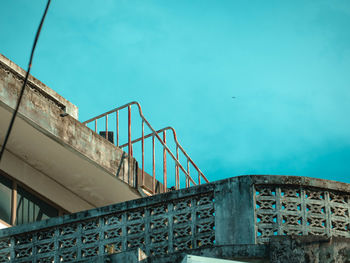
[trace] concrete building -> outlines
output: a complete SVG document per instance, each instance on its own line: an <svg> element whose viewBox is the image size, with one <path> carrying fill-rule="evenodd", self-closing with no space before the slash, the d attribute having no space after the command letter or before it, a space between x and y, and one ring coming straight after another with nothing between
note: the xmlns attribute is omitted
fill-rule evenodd
<svg viewBox="0 0 350 263"><path fill-rule="evenodd" d="M122 150L116 147L78 121L78 108L36 79L31 76L23 99L16 122L0 167L1 177L1 226L21 224L51 217L93 208L141 197L140 193L134 188L136 161L131 157L125 159L117 178L116 171L120 164ZM0 119L1 123L0 140L2 142L23 81L25 72L11 61L0 55ZM64 117L60 117L61 113L69 113Z"/></svg>
<svg viewBox="0 0 350 263"><path fill-rule="evenodd" d="M210 183L178 143L175 133L176 151L171 151L166 143L166 131L174 132L170 127L155 131L143 116L141 109L137 103L128 104L83 123L79 122L77 107L31 76L28 86L0 168L0 227L0 262L176 262L180 263L215 262L350 262L350 184L310 178L289 176L241 176ZM4 57L0 55L0 140L2 143L23 79L24 71ZM125 108L129 111L128 134L131 126L130 109L132 105L138 106L142 124L142 137L133 139L129 136L126 143L119 142L118 131L118 111ZM144 150L146 138L157 142L163 147L162 177L155 176L159 169L155 165L154 153L150 169L145 169ZM187 165L192 165L196 173L196 178L180 161L179 152L184 154ZM141 157L136 160L133 156L133 145L142 144ZM115 132L111 135L110 114L117 115ZM144 124L151 130L150 134L144 133ZM168 168L170 160L175 165L171 172ZM97 134L102 130L106 138ZM103 119L104 125L98 124Z"/></svg>

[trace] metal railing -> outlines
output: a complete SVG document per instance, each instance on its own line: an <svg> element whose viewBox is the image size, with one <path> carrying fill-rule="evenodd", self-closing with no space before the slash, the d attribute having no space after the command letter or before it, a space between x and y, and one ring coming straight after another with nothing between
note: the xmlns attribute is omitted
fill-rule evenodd
<svg viewBox="0 0 350 263"><path fill-rule="evenodd" d="M181 174L185 175L185 182L186 188L192 185L202 184L202 178L207 184L209 181L179 143L177 139L176 132L172 127L167 127L156 131L150 124L144 116L141 107L139 103L134 101L102 114L83 122L86 125L93 124L93 129L97 134L98 130L98 120L104 119L105 138L108 139L109 130L115 132L116 139L114 144L122 149L126 148L130 156L133 156L133 145L137 143L141 142L141 170L142 186L144 186L145 178L145 140L150 139L152 140L152 167L149 173L152 177L152 186L151 193L155 194L156 178L156 172L155 143L158 142L163 149L163 191L166 192L168 187L167 166L167 154L170 156L175 165L175 182L174 189L181 189ZM136 104L138 110L138 114L142 121L141 136L135 139L132 139L132 120L131 107ZM124 109L127 109L128 117L127 141L123 143L120 143L120 127L119 123L120 121L119 112ZM172 131L176 150L173 153L167 144L166 138L167 131ZM190 167L192 166L198 174L197 182L190 176ZM145 124L151 131L149 134L145 135ZM181 159L186 159L186 170L181 163ZM109 124L112 118L116 121L112 128ZM163 136L163 140L160 136L161 133Z"/></svg>

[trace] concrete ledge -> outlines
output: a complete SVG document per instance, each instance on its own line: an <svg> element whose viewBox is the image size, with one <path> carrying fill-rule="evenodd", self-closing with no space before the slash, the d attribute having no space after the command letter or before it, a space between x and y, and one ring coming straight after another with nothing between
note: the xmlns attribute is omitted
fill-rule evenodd
<svg viewBox="0 0 350 263"><path fill-rule="evenodd" d="M350 262L350 238L333 237L327 238L328 237L308 236L275 236L271 238L269 248L269 257L271 263L282 263L286 262L293 263L307 263L311 262L330 263L336 262L337 263L345 263Z"/></svg>
<svg viewBox="0 0 350 263"><path fill-rule="evenodd" d="M266 245L256 245L252 244L250 245L246 245L230 244L232 245L215 246L211 247L188 250L186 252L174 253L168 255L163 257L157 256L150 257L140 262L145 263L164 263L173 262L179 263L188 255L192 255L203 256L213 258L231 260L235 260L247 262L266 263L268 262L269 252L269 247Z"/></svg>
<svg viewBox="0 0 350 263"><path fill-rule="evenodd" d="M90 262L99 263L108 263L106 262L115 263L138 263L142 261L142 260L146 258L146 255L139 249L133 249L135 250L130 250L128 251L115 254L105 255L104 256L92 257L88 259L75 261L75 262L80 263L86 263Z"/></svg>
<svg viewBox="0 0 350 263"><path fill-rule="evenodd" d="M61 96L53 90L37 79L30 75L29 74L28 83L28 87L35 89L48 99L52 101L52 102L56 104L64 110L70 115L76 119L78 119L78 107L73 104ZM10 60L1 54L0 55L0 64L9 71L15 76L21 80L24 80L26 73L26 71Z"/></svg>
<svg viewBox="0 0 350 263"><path fill-rule="evenodd" d="M338 191L343 192L350 192L350 184L345 183L336 181L322 179L307 177L296 176L276 175L243 175L246 176L250 176L254 184L263 185L267 185L271 184L288 186L286 185L301 186L305 186L325 189Z"/></svg>

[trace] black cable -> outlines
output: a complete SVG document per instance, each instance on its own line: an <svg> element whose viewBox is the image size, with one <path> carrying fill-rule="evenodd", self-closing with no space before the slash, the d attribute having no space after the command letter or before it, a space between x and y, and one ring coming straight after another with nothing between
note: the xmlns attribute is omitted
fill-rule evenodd
<svg viewBox="0 0 350 263"><path fill-rule="evenodd" d="M43 16L42 16L40 24L37 30L34 42L32 47L30 59L28 66L28 70L27 70L23 85L17 102L17 105L11 119L11 121L6 134L1 150L0 155L0 162L1 162L3 154L13 126L15 119L17 115L20 104L24 93L27 82L30 72L33 57L36 46L41 30L44 21L50 4L52 0L48 0Z"/></svg>

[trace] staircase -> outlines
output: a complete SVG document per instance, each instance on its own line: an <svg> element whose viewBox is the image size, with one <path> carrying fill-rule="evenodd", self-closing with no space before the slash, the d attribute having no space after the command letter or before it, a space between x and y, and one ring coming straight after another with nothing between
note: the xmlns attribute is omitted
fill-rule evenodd
<svg viewBox="0 0 350 263"><path fill-rule="evenodd" d="M139 160L140 167L138 170L138 183L139 189L146 195L152 195L173 190L184 188L210 182L179 143L177 138L175 129L171 127L167 127L157 130L153 128L143 114L140 104L134 101L97 116L82 123L88 127L128 153L128 155ZM167 140L168 134L173 135Z"/></svg>

